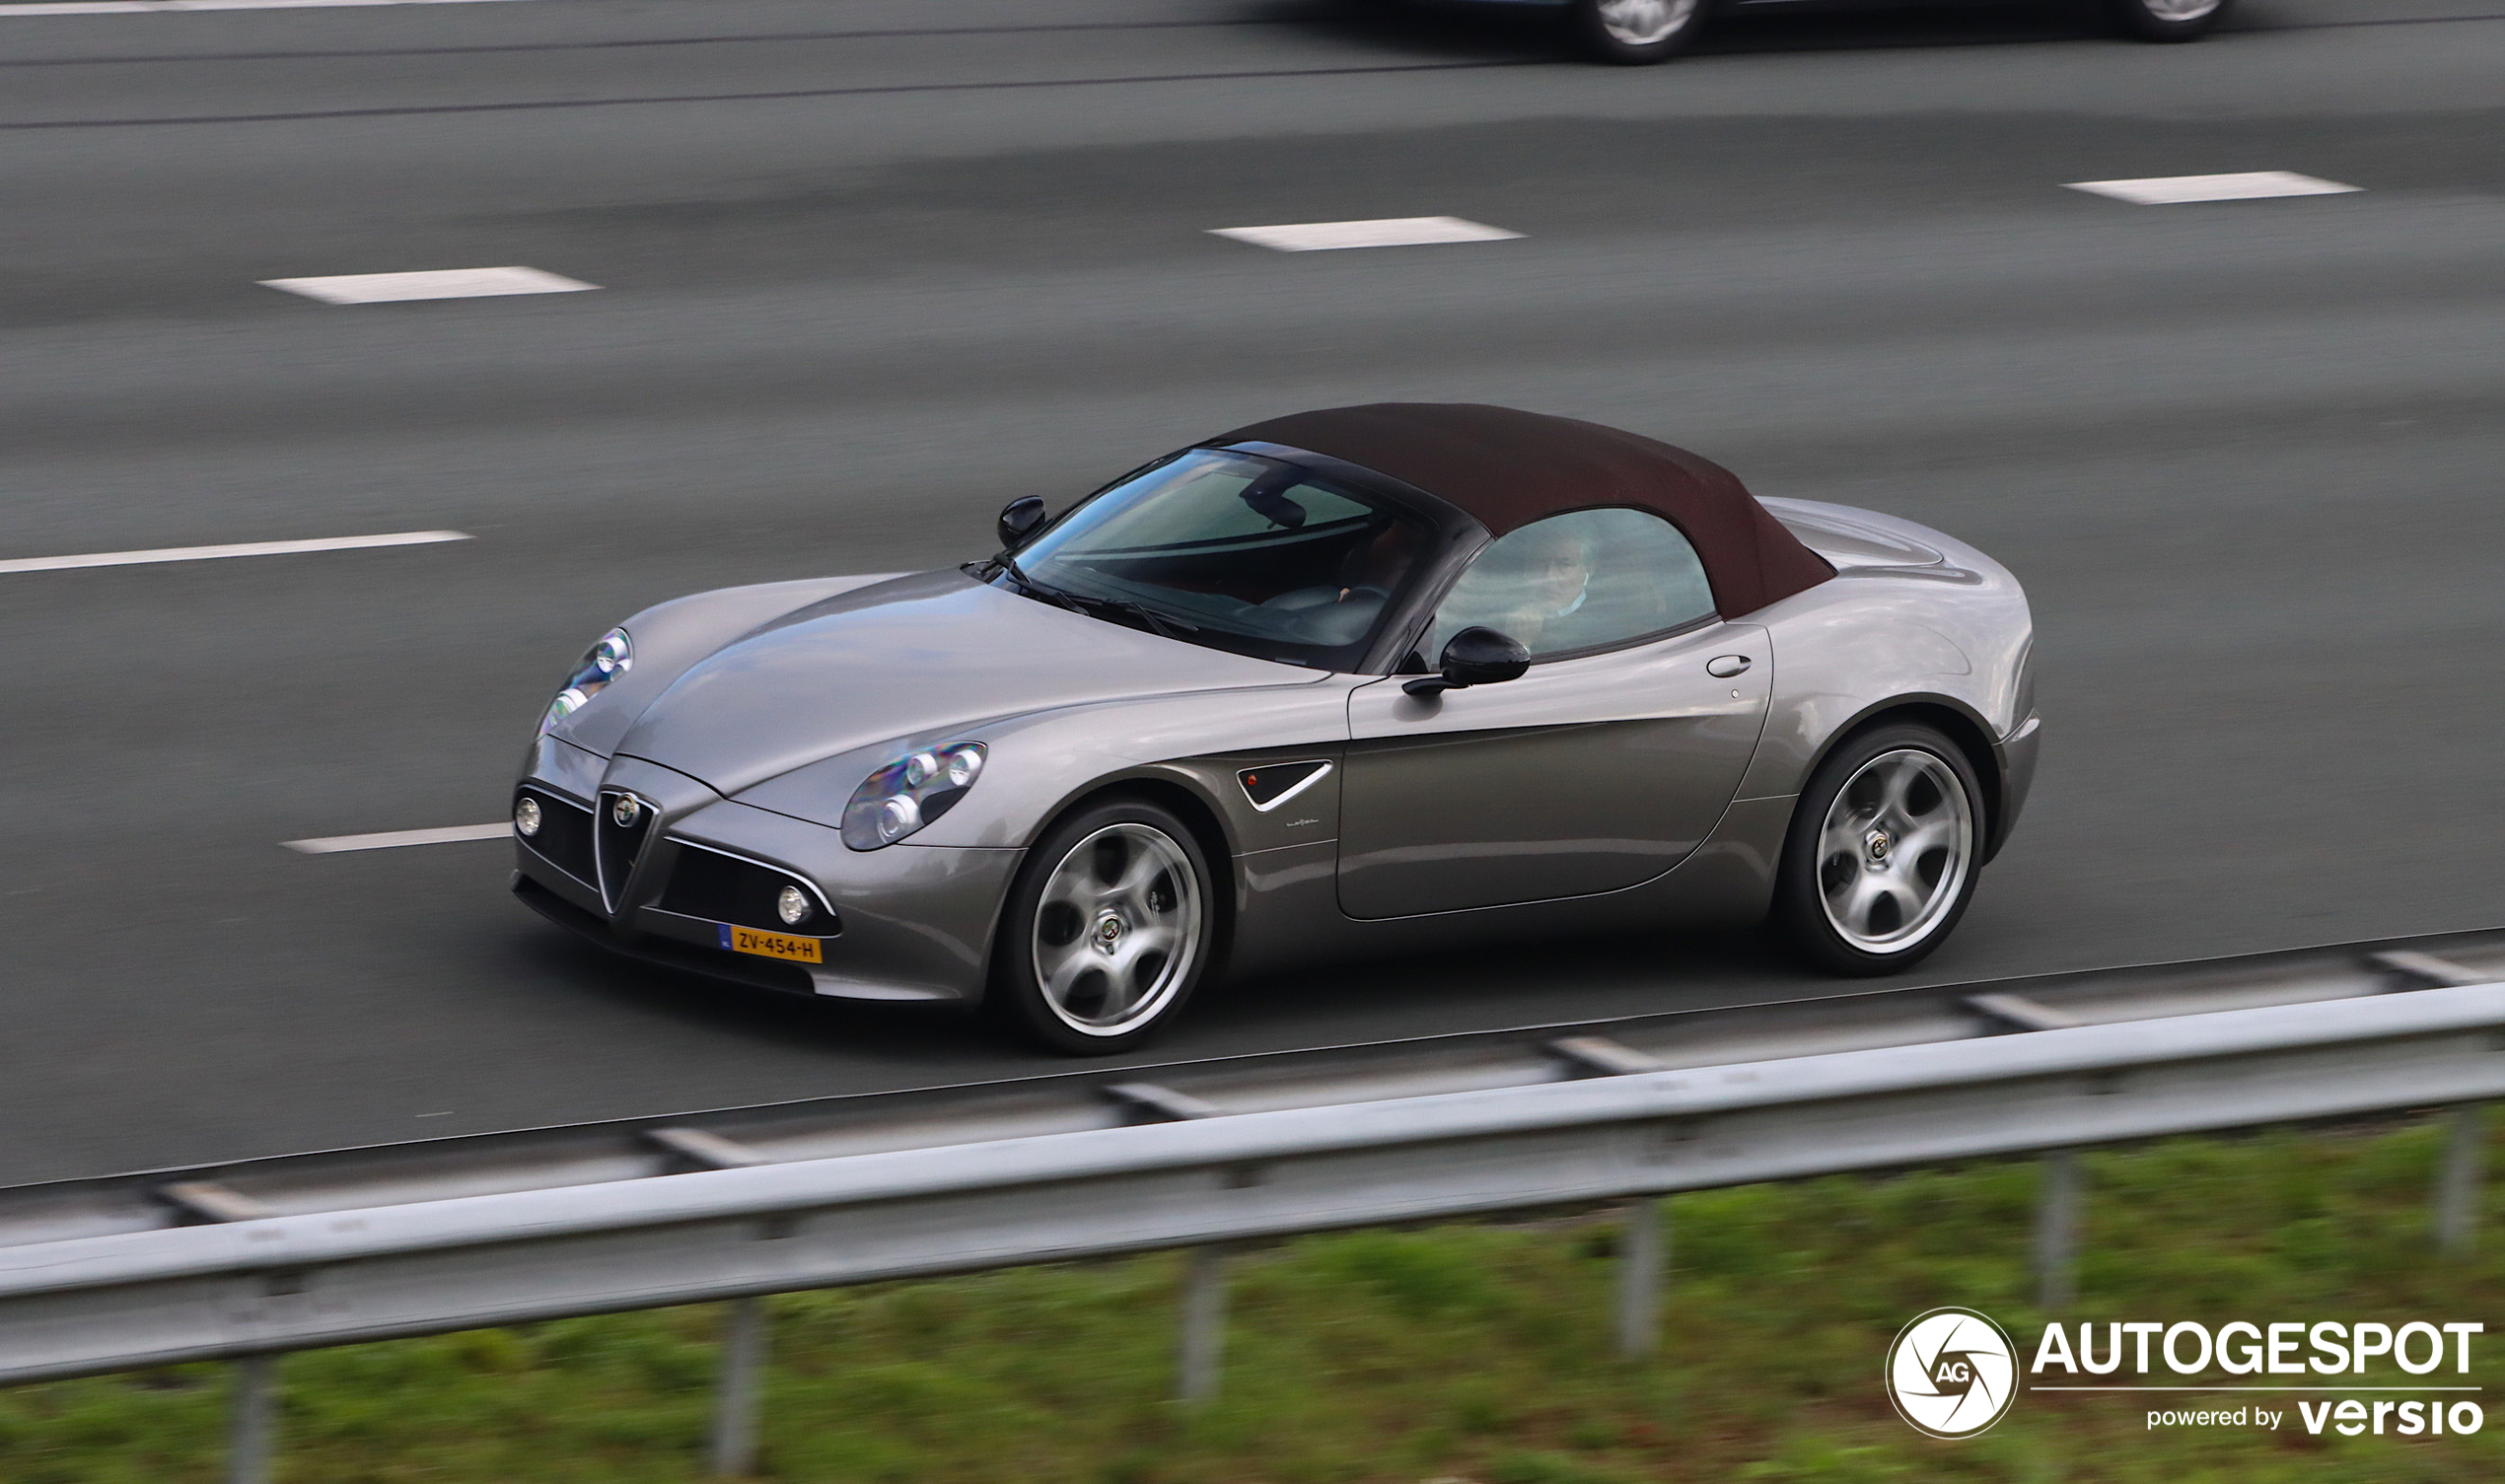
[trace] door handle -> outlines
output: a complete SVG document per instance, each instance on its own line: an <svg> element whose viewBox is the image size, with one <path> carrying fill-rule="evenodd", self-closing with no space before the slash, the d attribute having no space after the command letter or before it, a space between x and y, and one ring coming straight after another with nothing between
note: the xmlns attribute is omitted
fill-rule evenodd
<svg viewBox="0 0 2505 1484"><path fill-rule="evenodd" d="M1707 673L1716 677L1726 678L1738 675L1749 670L1753 662L1750 657L1739 655L1726 655L1713 658L1706 665Z"/></svg>

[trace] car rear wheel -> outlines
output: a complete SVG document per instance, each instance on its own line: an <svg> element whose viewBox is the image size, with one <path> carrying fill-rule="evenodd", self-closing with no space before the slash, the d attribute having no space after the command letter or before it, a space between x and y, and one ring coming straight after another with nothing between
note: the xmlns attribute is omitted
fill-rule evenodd
<svg viewBox="0 0 2505 1484"><path fill-rule="evenodd" d="M1057 823L1030 852L1011 892L995 955L990 1004L1017 1028L1052 1049L1081 1054L1116 1051L1138 1044L1175 1017L1210 965L1216 917L1209 866L1192 832L1170 812L1148 802L1124 800L1087 808Z"/></svg>
<svg viewBox="0 0 2505 1484"><path fill-rule="evenodd" d="M1572 0L1571 24L1582 48L1599 60L1624 65L1642 65L1664 61L1690 45L1703 20L1704 0Z"/></svg>
<svg viewBox="0 0 2505 1484"><path fill-rule="evenodd" d="M2107 0L2115 23L2125 34L2151 41L2183 41L2197 38L2215 28L2229 9L2232 0Z"/></svg>
<svg viewBox="0 0 2505 1484"><path fill-rule="evenodd" d="M1799 800L1778 874L1775 919L1791 949L1815 967L1842 975L1878 975L1909 967L1929 954L1954 929L1974 891L1985 834L1979 783L1963 750L1930 727L1886 725L1849 740L1820 765Z"/></svg>

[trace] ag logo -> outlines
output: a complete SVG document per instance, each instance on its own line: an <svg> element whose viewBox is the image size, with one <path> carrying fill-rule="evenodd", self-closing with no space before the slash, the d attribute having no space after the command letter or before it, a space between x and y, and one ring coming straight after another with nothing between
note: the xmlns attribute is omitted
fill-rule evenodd
<svg viewBox="0 0 2505 1484"><path fill-rule="evenodd" d="M1998 1323L1971 1309L1943 1307L1921 1314L1904 1326L1889 1349L1884 1376L1887 1390L1899 1415L1918 1431L1935 1438L1956 1439L1977 1435L2005 1416L2015 1396L2017 1369L2014 1344Z"/></svg>

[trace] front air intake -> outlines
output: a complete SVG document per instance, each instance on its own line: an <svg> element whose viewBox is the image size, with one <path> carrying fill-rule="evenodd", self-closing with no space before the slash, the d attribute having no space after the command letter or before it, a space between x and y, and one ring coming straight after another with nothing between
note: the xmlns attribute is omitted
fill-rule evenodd
<svg viewBox="0 0 2505 1484"><path fill-rule="evenodd" d="M537 801L540 808L540 826L535 835L523 837L523 844L549 865L588 887L597 887L598 868L595 862L595 812L580 802L544 789L526 787L518 792L517 803L526 796Z"/></svg>
<svg viewBox="0 0 2505 1484"><path fill-rule="evenodd" d="M660 910L697 919L806 937L830 938L840 933L839 920L815 887L791 874L751 860L680 841L659 903ZM797 887L808 900L810 911L796 922L783 920L777 904L785 887Z"/></svg>

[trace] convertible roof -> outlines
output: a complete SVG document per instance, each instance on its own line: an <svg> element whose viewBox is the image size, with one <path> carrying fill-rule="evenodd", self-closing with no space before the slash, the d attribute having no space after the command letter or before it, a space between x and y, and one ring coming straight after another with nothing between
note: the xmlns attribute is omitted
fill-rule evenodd
<svg viewBox="0 0 2505 1484"><path fill-rule="evenodd" d="M1261 442L1297 449L1362 466L1438 496L1478 520L1496 537L1548 516L1591 508L1631 507L1662 515L1686 535L1699 554L1720 611L1727 617L1747 613L1831 578L1835 570L1773 518L1730 471L1694 454L1640 436L1589 422L1490 405L1434 403L1380 403L1291 414L1239 428L1211 444Z"/></svg>

